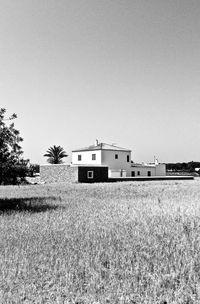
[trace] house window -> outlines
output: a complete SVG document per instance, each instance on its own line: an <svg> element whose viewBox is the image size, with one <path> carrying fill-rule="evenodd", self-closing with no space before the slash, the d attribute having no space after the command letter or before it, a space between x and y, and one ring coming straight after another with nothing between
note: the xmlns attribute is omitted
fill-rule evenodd
<svg viewBox="0 0 200 304"><path fill-rule="evenodd" d="M78 161L81 161L82 160L82 156L80 155L78 155Z"/></svg>
<svg viewBox="0 0 200 304"><path fill-rule="evenodd" d="M92 154L92 160L96 160L96 154Z"/></svg>
<svg viewBox="0 0 200 304"><path fill-rule="evenodd" d="M148 171L147 174L149 176L151 176L151 171Z"/></svg>
<svg viewBox="0 0 200 304"><path fill-rule="evenodd" d="M131 161L130 160L129 155L127 155L127 162Z"/></svg>
<svg viewBox="0 0 200 304"><path fill-rule="evenodd" d="M93 179L93 171L87 171L87 178L89 179Z"/></svg>
<svg viewBox="0 0 200 304"><path fill-rule="evenodd" d="M137 171L137 175L140 176L140 171Z"/></svg>
<svg viewBox="0 0 200 304"><path fill-rule="evenodd" d="M115 154L115 159L118 159L118 154Z"/></svg>
<svg viewBox="0 0 200 304"><path fill-rule="evenodd" d="M132 177L136 176L135 175L135 171L132 171L131 174Z"/></svg>

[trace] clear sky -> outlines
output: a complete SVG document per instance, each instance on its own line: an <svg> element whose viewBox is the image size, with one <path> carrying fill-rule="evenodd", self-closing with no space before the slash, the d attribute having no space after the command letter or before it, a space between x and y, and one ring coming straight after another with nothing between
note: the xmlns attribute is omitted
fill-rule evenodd
<svg viewBox="0 0 200 304"><path fill-rule="evenodd" d="M115 143L120 146L132 149L132 160L137 161L152 161L154 156L158 156L161 162L200 160L200 0L59 0L0 0L0 106L7 109L8 114L17 113L18 117L15 124L24 139L23 146L25 157L30 158L32 163L45 163L44 153L52 145L60 145L71 155L71 150L92 144L96 139L108 143Z"/></svg>

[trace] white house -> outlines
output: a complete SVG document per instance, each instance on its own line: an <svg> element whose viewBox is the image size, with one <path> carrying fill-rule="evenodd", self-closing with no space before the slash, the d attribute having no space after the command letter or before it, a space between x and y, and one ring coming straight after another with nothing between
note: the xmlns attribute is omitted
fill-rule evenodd
<svg viewBox="0 0 200 304"><path fill-rule="evenodd" d="M165 176L166 174L165 164L158 164L158 162L151 164L136 164L131 161L131 150L116 146L104 143L100 143L96 140L95 144L88 147L83 148L72 151L72 165L99 166L107 166L109 170L109 177L115 177L154 176Z"/></svg>

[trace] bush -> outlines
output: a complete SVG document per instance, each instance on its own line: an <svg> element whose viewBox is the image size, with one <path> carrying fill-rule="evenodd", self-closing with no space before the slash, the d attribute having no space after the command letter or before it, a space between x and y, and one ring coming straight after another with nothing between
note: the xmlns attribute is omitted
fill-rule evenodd
<svg viewBox="0 0 200 304"><path fill-rule="evenodd" d="M1 170L0 179L0 184L3 185L13 184L14 185L22 183L20 182L25 182L25 178L28 174L29 169L28 168L25 164L14 164L16 165L6 163L4 164L0 164L0 172Z"/></svg>
<svg viewBox="0 0 200 304"><path fill-rule="evenodd" d="M37 174L40 173L40 165L38 164L30 164L28 172L28 176L33 177Z"/></svg>

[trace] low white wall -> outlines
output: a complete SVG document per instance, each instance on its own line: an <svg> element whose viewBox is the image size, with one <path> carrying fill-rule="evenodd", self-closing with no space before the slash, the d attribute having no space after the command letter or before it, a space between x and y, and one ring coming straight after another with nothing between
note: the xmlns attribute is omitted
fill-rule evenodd
<svg viewBox="0 0 200 304"><path fill-rule="evenodd" d="M111 168L108 172L108 174L109 178L114 177L126 177L127 175L127 174L126 170L111 170Z"/></svg>

